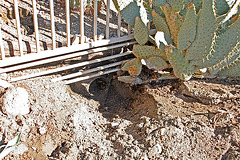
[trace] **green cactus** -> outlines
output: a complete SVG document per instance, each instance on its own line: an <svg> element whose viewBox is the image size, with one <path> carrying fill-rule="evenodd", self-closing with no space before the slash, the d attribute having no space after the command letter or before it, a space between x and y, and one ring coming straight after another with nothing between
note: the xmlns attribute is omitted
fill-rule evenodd
<svg viewBox="0 0 240 160"><path fill-rule="evenodd" d="M154 9L152 12L153 21L157 30L157 31L161 31L169 35L170 35L170 32L167 24L163 17L162 17L157 13L156 13Z"/></svg>
<svg viewBox="0 0 240 160"><path fill-rule="evenodd" d="M185 58L183 54L177 49L174 46L170 45L171 46L166 46L166 53L169 61L172 67L173 67L174 75L182 80L189 80L192 76L193 72L193 68L192 67Z"/></svg>
<svg viewBox="0 0 240 160"><path fill-rule="evenodd" d="M123 18L129 25L134 26L135 24L135 19L136 17L140 17L140 7L138 6L136 1L134 1L132 2L124 8L121 12Z"/></svg>
<svg viewBox="0 0 240 160"><path fill-rule="evenodd" d="M178 33L183 22L183 18L179 15L179 13L174 12L169 5L166 5L161 7L162 10L165 15L166 21L170 31L171 37L172 40L175 46L177 46L177 39Z"/></svg>
<svg viewBox="0 0 240 160"><path fill-rule="evenodd" d="M149 36L149 34L148 30L145 25L139 17L136 17L135 21L134 32L134 37L136 40L140 45L145 45L143 44L147 43Z"/></svg>
<svg viewBox="0 0 240 160"><path fill-rule="evenodd" d="M171 6L172 10L175 12L180 12L184 7L184 5L183 0L168 0L168 2Z"/></svg>
<svg viewBox="0 0 240 160"><path fill-rule="evenodd" d="M123 65L121 69L127 71L128 71L131 76L137 76L141 73L142 65L140 60L136 58L135 58L133 59L132 59L128 61Z"/></svg>
<svg viewBox="0 0 240 160"><path fill-rule="evenodd" d="M238 18L236 22L230 26L230 28L224 32L224 33L217 37L215 41L212 49L208 56L206 57L207 59L205 65L205 66L209 67L214 66L214 68L219 68L219 70L224 67L229 65L232 61L238 57L232 57L236 55L234 53L236 49L235 50L236 46L238 48L240 37L240 18Z"/></svg>
<svg viewBox="0 0 240 160"><path fill-rule="evenodd" d="M195 5L196 9L196 13L198 13L202 7L202 1L204 0L192 0L192 3Z"/></svg>
<svg viewBox="0 0 240 160"><path fill-rule="evenodd" d="M203 0L203 7L199 12L199 16L197 24L197 34L195 39L191 46L188 49L186 55L186 59L191 62L190 63L191 65L196 66L196 68L200 69L205 67L203 59L203 57L207 56L207 55L210 51L212 44L212 42L216 28L216 20L215 15L213 9L213 4L212 0Z"/></svg>
<svg viewBox="0 0 240 160"><path fill-rule="evenodd" d="M163 58L155 56L151 56L153 57L150 57L146 59L142 60L149 69L154 69L152 70L160 71L165 69L169 67L168 63L164 60L163 59Z"/></svg>
<svg viewBox="0 0 240 160"><path fill-rule="evenodd" d="M137 84L141 84L143 82L139 77L125 76L120 76L119 78L118 76L118 80L126 83Z"/></svg>
<svg viewBox="0 0 240 160"><path fill-rule="evenodd" d="M240 43L239 41L235 47L234 47L232 51L228 53L229 54L224 57L226 58L223 58L220 62L209 68L209 72L213 75L219 74L218 73L220 70L220 75L222 75L224 73L230 72L224 76L228 76L233 73L235 74L235 76L239 75L240 73L239 73L240 68L238 68L239 70L237 71L238 70L233 70L231 71L232 66L233 66L237 67L234 65L240 62L237 62L240 57Z"/></svg>
<svg viewBox="0 0 240 160"><path fill-rule="evenodd" d="M121 80L128 83L141 83L141 80L137 78L141 71L142 64L146 65L149 69L160 71L169 68L173 68L173 74L178 78L185 81L190 79L193 76L203 77L205 73L201 71L208 69L208 72L213 75L226 76L240 76L240 41L240 31L239 0L166 0L143 0L143 3L148 15L148 20L153 21L157 31L154 37L149 34L146 26L136 13L132 14L133 11L129 11L126 9L133 8L137 8L137 3L133 2L124 9L124 15L126 15L134 17L134 22L128 22L131 23L135 23L134 32L134 36L139 44L133 46L133 53L137 58L124 65L123 70L129 71L130 76L120 77ZM131 20L133 21L133 18L128 17L126 21Z"/></svg>
<svg viewBox="0 0 240 160"><path fill-rule="evenodd" d="M187 13L184 21L182 25L178 34L178 49L181 51L185 50L190 47L190 46L195 39L196 35L196 31L197 27L196 20L197 19L196 16L195 6L193 5L194 4L190 5L187 11Z"/></svg>
<svg viewBox="0 0 240 160"><path fill-rule="evenodd" d="M227 2L225 1L227 0L217 0L215 3L216 13L217 15L221 15L226 14L229 10L230 8Z"/></svg>
<svg viewBox="0 0 240 160"><path fill-rule="evenodd" d="M236 62L225 68L219 72L219 76L224 76L235 77L239 77L240 75L240 71L239 73L240 67L240 60L238 59L237 58ZM240 54L240 52L237 53Z"/></svg>
<svg viewBox="0 0 240 160"><path fill-rule="evenodd" d="M160 7L158 6L162 6L166 5L167 1L166 3L166 0L153 0L153 3L154 5Z"/></svg>
<svg viewBox="0 0 240 160"><path fill-rule="evenodd" d="M166 59L166 55L164 51L162 51L159 49L153 46L144 45L146 46L138 45L134 45L133 49L133 53L137 58L141 60L142 59L147 59L154 56L161 57L165 59Z"/></svg>

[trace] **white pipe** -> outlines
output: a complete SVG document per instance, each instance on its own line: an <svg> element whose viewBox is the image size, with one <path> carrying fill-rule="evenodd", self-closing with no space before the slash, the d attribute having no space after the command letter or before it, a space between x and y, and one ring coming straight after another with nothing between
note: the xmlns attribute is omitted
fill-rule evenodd
<svg viewBox="0 0 240 160"><path fill-rule="evenodd" d="M98 63L104 61L109 60L120 57L132 54L132 52L128 51L130 52L127 52L120 54L115 55L102 58L92 60L84 62L82 62L75 64L63 67L53 69L37 73L36 73L29 75L19 77L15 78L13 78L12 77L11 82L13 82L17 81L31 78L40 76L45 75L46 75L62 71L71 69L84 66L87 65L93 64L94 63Z"/></svg>
<svg viewBox="0 0 240 160"><path fill-rule="evenodd" d="M78 82L92 78L107 74L108 74L122 70L119 68L113 68L115 69L111 69L106 71L100 72L87 76L73 79L66 81L65 84L71 84L77 82Z"/></svg>
<svg viewBox="0 0 240 160"><path fill-rule="evenodd" d="M18 1L16 0L14 0L14 8L16 21L16 25L17 29L18 39L19 47L20 55L23 56L23 49L22 38L21 33L20 20L18 6Z"/></svg>
<svg viewBox="0 0 240 160"><path fill-rule="evenodd" d="M40 51L39 35L38 26L37 11L36 4L36 0L32 0L33 10L33 20L34 24L35 38L36 42L35 40L36 46L37 53L41 52Z"/></svg>
<svg viewBox="0 0 240 160"><path fill-rule="evenodd" d="M54 14L54 5L53 0L49 0L50 2L50 13L51 27L51 34L52 38L51 36L52 40L52 50L56 49L56 44L55 29Z"/></svg>

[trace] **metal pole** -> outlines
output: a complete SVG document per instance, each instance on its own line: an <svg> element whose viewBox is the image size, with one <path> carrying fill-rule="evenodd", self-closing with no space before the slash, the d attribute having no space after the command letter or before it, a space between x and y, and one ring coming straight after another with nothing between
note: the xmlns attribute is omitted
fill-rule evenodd
<svg viewBox="0 0 240 160"><path fill-rule="evenodd" d="M83 0L80 0L80 30L81 40L81 44L84 43L85 38L84 33L84 11L83 4Z"/></svg>
<svg viewBox="0 0 240 160"><path fill-rule="evenodd" d="M121 14L119 10L118 15L118 25L117 34L119 38L121 36L120 32L121 34Z"/></svg>
<svg viewBox="0 0 240 160"><path fill-rule="evenodd" d="M107 0L107 6L106 19L106 39L109 39L109 24L110 20L109 22L110 12L110 0Z"/></svg>
<svg viewBox="0 0 240 160"><path fill-rule="evenodd" d="M52 49L54 50L56 48L56 44L55 29L54 14L54 7L53 0L49 0L50 2L50 13L51 25L51 29L52 43Z"/></svg>
<svg viewBox="0 0 240 160"><path fill-rule="evenodd" d="M93 40L96 41L97 39L97 10L98 6L97 2L99 1L95 0L94 1L94 31Z"/></svg>
<svg viewBox="0 0 240 160"><path fill-rule="evenodd" d="M23 47L22 40L21 32L20 28L21 30L20 25L20 20L18 6L18 1L16 0L14 0L14 8L16 21L16 25L17 29L18 39L19 47L20 55L23 56Z"/></svg>
<svg viewBox="0 0 240 160"><path fill-rule="evenodd" d="M34 43L36 43L36 47L37 53L40 52L40 48L39 37L38 26L37 11L36 4L36 0L32 0L33 6L33 18L34 24L35 38L36 42Z"/></svg>
<svg viewBox="0 0 240 160"><path fill-rule="evenodd" d="M70 46L70 13L69 0L65 0L65 5L66 19L66 26L67 40L67 46Z"/></svg>

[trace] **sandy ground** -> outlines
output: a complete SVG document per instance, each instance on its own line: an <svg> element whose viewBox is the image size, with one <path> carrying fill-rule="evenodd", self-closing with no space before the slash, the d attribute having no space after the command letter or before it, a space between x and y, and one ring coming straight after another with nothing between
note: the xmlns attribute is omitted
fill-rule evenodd
<svg viewBox="0 0 240 160"><path fill-rule="evenodd" d="M147 85L131 86L118 82L113 75L97 78L91 82L88 88L83 87L83 83L78 83L68 86L63 84L63 82L51 82L51 79L60 75L54 75L13 83L14 87L22 87L29 93L28 102L30 106L30 112L25 115L13 116L0 112L1 122L0 134L1 144L5 144L15 136L23 129L21 139L16 149L7 156L6 159L121 159L240 159L239 149L240 145L240 106L240 85L238 80L192 80L188 82L189 86L204 88L211 92L215 92L214 97L209 96L206 100L211 104L204 104L197 99L179 94L177 87L180 83L177 81L161 81L157 83L153 82Z"/></svg>
<svg viewBox="0 0 240 160"><path fill-rule="evenodd" d="M0 146L6 144L22 130L20 142L14 150L4 159L34 159L38 160L75 159L146 159L240 159L240 80L234 79L193 79L186 83L193 91L193 94L186 93L178 80L165 80L157 82L153 82L143 85L130 86L117 81L116 74L104 76L81 83L66 85L62 82L52 82L53 79L66 73L60 73L53 75L45 76L13 83L14 88L20 87L25 89L28 94L27 103L30 109L28 114L16 116L5 112L4 100L9 89L0 88L1 103L0 120ZM1 75L2 79L33 73L57 67L72 62L61 62ZM42 10L42 22L47 23L48 19L46 7L43 3L37 7ZM5 39L12 43L17 42L13 32L4 32ZM63 20L59 18L60 33L65 34ZM7 18L3 26L14 26L14 21ZM49 28L42 28L40 34L50 35ZM25 34L26 41L34 40L33 34ZM5 0L0 6L5 8L12 3ZM29 6L29 1L22 1L21 6ZM100 28L99 33L104 32L104 25ZM45 36L46 42L50 42L51 38ZM117 34L113 26L112 35ZM93 32L88 31L89 38ZM73 34L78 34L76 29ZM111 23L116 24L114 19Z"/></svg>

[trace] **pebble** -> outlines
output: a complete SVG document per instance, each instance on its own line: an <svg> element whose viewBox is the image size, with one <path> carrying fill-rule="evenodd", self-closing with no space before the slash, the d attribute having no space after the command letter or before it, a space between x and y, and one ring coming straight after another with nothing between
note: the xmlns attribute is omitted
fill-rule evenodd
<svg viewBox="0 0 240 160"><path fill-rule="evenodd" d="M2 109L3 113L7 114L8 115L15 115L13 116L20 115L24 115L29 113L30 111L28 101L28 93L24 88L18 87L10 87L6 92L3 97L3 104Z"/></svg>

